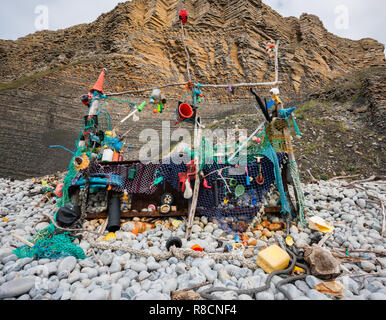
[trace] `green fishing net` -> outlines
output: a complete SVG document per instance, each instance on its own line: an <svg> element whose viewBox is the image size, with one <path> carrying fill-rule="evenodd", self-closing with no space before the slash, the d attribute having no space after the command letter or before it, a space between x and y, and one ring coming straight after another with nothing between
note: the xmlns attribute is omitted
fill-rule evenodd
<svg viewBox="0 0 386 320"><path fill-rule="evenodd" d="M78 259L85 259L86 256L82 248L72 243L76 239L70 235L70 232L63 232L55 228L55 226L51 223L48 227L38 232L33 239L27 240L34 244L33 248L27 245L17 248L12 252L20 258L25 258L27 257L40 259L44 258L55 259L59 259L68 256L73 256Z"/></svg>

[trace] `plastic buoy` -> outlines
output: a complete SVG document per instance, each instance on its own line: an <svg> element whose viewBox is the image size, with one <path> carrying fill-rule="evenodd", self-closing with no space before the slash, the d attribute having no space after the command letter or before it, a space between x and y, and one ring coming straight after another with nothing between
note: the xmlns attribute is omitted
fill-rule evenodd
<svg viewBox="0 0 386 320"><path fill-rule="evenodd" d="M188 119L192 117L194 113L193 108L187 103L182 103L179 107L179 114L182 119Z"/></svg>
<svg viewBox="0 0 386 320"><path fill-rule="evenodd" d="M181 9L183 10L180 10L179 16L179 20L184 24L186 24L188 20L188 17L187 10Z"/></svg>

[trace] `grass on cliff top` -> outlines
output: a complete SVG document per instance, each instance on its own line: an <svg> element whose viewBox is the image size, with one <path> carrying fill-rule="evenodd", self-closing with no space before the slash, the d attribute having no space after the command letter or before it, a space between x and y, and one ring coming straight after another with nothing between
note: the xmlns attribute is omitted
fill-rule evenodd
<svg viewBox="0 0 386 320"><path fill-rule="evenodd" d="M364 92L362 92L366 89L365 82L372 74L384 74L384 67L371 67L349 73L344 78L345 81L342 81L343 77L339 77L330 81L330 82L323 86L321 92L348 92L352 91L357 92L352 96L348 96L346 100L351 102L355 102Z"/></svg>
<svg viewBox="0 0 386 320"><path fill-rule="evenodd" d="M15 89L25 85L27 85L35 81L51 74L57 71L61 71L73 66L74 66L87 61L78 61L66 65L60 66L56 66L46 70L39 72L26 76L24 76L8 83L0 83L0 91L8 89Z"/></svg>

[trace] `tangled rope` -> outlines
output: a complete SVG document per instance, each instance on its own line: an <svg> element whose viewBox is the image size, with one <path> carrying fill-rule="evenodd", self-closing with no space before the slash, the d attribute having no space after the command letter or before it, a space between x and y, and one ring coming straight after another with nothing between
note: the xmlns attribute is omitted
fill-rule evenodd
<svg viewBox="0 0 386 320"><path fill-rule="evenodd" d="M238 290L229 288L219 287L215 287L204 290L200 293L201 297L208 300L223 300L211 294L214 292L219 292L232 291L239 295L242 294L252 295L261 292L268 290L270 287L270 283L272 279L275 275L282 275L286 274L291 273L295 266L295 265L302 268L306 270L306 274L291 277L290 275L287 279L284 279L277 283L277 288L288 300L292 300L292 298L287 291L282 288L283 285L294 281L303 279L310 274L310 270L308 266L304 264L298 262L298 252L295 253L287 247L283 247L282 241L279 241L280 246L287 251L291 258L291 263L289 267L283 270L274 271L268 275L265 285L257 288L247 289L242 289Z"/></svg>
<svg viewBox="0 0 386 320"><path fill-rule="evenodd" d="M191 249L176 248L175 246L171 246L169 252L161 253L157 254L149 251L143 250L135 250L129 247L120 245L114 245L106 243L98 242L88 239L89 243L91 247L100 249L104 250L121 251L130 253L136 255L147 257L154 257L157 261L162 260L166 260L173 256L181 260L185 259L185 256L190 256L204 258L202 257L207 257L212 258L216 260L239 260L242 265L250 269L255 270L259 268L255 262L249 261L243 256L239 252L235 251L228 253L199 252Z"/></svg>
<svg viewBox="0 0 386 320"><path fill-rule="evenodd" d="M296 161L292 161L288 162L289 171L293 181L293 185L297 194L299 211L299 217L300 221L303 226L306 226L306 222L304 213L305 203L304 193L301 186L299 175L298 165L297 165Z"/></svg>

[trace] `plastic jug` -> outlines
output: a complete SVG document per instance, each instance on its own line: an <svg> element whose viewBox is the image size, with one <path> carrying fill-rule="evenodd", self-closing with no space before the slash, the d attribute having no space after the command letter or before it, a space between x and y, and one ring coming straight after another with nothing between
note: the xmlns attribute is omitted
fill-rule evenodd
<svg viewBox="0 0 386 320"><path fill-rule="evenodd" d="M289 264L290 258L289 254L278 246L277 245L273 245L263 250L258 253L257 264L259 267L263 269L266 273L270 273L274 271L281 270L287 268Z"/></svg>
<svg viewBox="0 0 386 320"><path fill-rule="evenodd" d="M102 160L102 162L111 162L113 159L114 151L110 149L105 149L103 153Z"/></svg>

